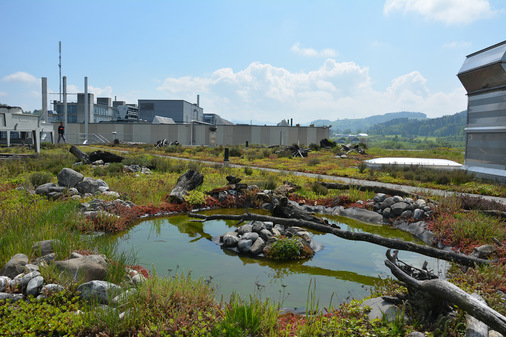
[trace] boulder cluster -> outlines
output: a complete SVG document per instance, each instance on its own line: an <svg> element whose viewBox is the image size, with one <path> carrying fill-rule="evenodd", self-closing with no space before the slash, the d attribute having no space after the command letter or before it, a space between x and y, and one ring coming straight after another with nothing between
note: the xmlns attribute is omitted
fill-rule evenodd
<svg viewBox="0 0 506 337"><path fill-rule="evenodd" d="M309 232L299 227L286 227L282 225L269 222L252 221L247 224L240 226L234 231L227 232L223 235L213 238L213 242L220 244L223 248L235 251L235 252L260 257L265 257L265 253L269 248L273 244L282 237L293 237L297 239L301 252L305 246L310 248L314 251L319 250L323 247L315 242L312 238Z"/></svg>
<svg viewBox="0 0 506 337"><path fill-rule="evenodd" d="M75 282L80 284L77 289L82 299L89 300L94 300L104 304L114 304L132 290L123 291L122 287L104 280L108 267L107 258L103 255L84 255L74 252L68 260L55 261L54 247L60 244L58 240L48 240L38 242L32 247L32 251L38 257L31 261L26 254L15 254L0 271L0 300L7 299L14 301L26 299L28 295L41 299L57 292L63 291L64 287L60 284L46 283L44 278L41 274L40 268L53 264L61 273L65 274ZM131 288L145 280L144 276L136 270L128 269L126 275L125 283Z"/></svg>
<svg viewBox="0 0 506 337"><path fill-rule="evenodd" d="M404 198L400 196L388 196L383 193L377 193L373 199L374 203L373 210L382 215L386 223L391 219L395 219L399 218L404 219L409 219L413 218L416 222L424 219L429 218L432 213L431 208L424 199L418 199L415 201L411 198Z"/></svg>

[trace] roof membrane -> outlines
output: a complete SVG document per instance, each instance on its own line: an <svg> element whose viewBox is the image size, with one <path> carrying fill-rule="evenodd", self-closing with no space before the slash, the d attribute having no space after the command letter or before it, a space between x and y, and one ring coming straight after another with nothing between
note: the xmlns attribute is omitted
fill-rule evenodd
<svg viewBox="0 0 506 337"><path fill-rule="evenodd" d="M456 162L449 160L443 159L421 158L395 157L386 157L382 158L377 158L365 161L366 165L371 168L379 168L385 165L410 166L419 166L428 168L439 169L448 169L452 170L461 168L462 165Z"/></svg>

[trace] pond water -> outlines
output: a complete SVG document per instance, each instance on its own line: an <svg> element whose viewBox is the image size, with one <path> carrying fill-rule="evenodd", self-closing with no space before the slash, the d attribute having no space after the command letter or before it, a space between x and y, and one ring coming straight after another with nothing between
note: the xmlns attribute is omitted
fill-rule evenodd
<svg viewBox="0 0 506 337"><path fill-rule="evenodd" d="M309 290L312 297L317 298L319 307L335 306L352 298L362 298L370 294L370 287L380 278L390 277L390 271L384 264L386 248L365 242L351 241L339 238L333 235L312 232L314 240L324 244L324 249L316 253L312 259L284 262L246 257L224 249L212 242L211 238L235 229L235 221L216 220L204 222L191 222L187 215L179 215L166 218L160 218L143 221L129 230L113 237L118 243L120 251L130 252L134 251L140 265L160 276L172 276L176 273L190 273L193 279L211 280L216 290L217 299L223 298L227 301L232 292L238 292L243 299L252 294L262 299L269 298L288 308L306 308ZM341 217L326 217L330 221L339 225L342 229L358 232L367 232L391 238L398 238L413 242L417 241L410 234L383 226L365 224ZM448 266L447 262L423 256L415 253L400 251L398 258L420 268L424 260L429 262L428 268L433 269L435 273L443 274ZM219 210L205 213L242 214L241 210Z"/></svg>

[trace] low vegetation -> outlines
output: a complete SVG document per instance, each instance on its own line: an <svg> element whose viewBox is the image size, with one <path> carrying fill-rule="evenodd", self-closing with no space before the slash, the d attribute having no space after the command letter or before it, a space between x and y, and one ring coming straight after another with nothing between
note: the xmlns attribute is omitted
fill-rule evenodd
<svg viewBox="0 0 506 337"><path fill-rule="evenodd" d="M374 194L353 188L346 190L327 189L319 183L325 179L310 179L289 174L293 170L407 184L506 196L504 187L453 175L446 180L417 169L397 171L358 169L363 159L388 155L388 150L369 148L368 155L353 155L346 159L336 159L333 150L319 149L310 153L309 158L293 158L265 147L237 147L230 150L230 163L245 165L241 168L224 167L220 161L225 148L218 146L213 148L172 146L159 149L149 146L132 149L124 162L105 167L73 166L74 159L65 146L46 148L35 158L0 160L0 266L4 265L16 252L34 256L31 246L41 240L58 239L60 243L56 250L56 259L66 259L74 251L106 255L112 267L105 280L118 284L123 283L126 265L137 269L135 254L127 255L118 252L115 246L96 236L83 235L97 230L112 232L123 230L134 223L141 214L155 214L159 212L182 212L203 206L220 207L239 206L226 201L219 203L211 200L206 192L226 184L226 176L231 174L241 177L245 183L269 190L288 181L301 187L291 196L295 201L332 206L336 204L353 205L358 201L372 198ZM454 318L441 318L430 324L421 320L405 305L404 312L416 320L405 321L403 314L392 321L384 319L369 321L359 299L317 312L318 304L309 285L306 310L313 315L302 316L279 311L281 304L255 296L241 298L237 293L228 300L216 301L212 283L199 278L193 280L190 274L178 274L164 278L143 271L148 278L119 309L127 314L121 319L115 311L81 301L72 282L61 278L57 272L48 267L41 271L45 279L57 281L65 286L65 290L42 301L33 299L12 303L0 301L0 335L148 336L153 335L198 336L406 336L413 330L426 331L433 335L459 336L465 325L462 310ZM441 205L429 224L440 241L468 253L477 246L498 241L506 244L506 227L504 220L486 211L495 210L504 211L499 204L492 204L480 198L462 197L439 198L431 195ZM123 200L130 200L138 205L129 211L124 210L116 220L106 219L88 220L79 213L79 202L66 197L58 200L50 200L28 192L40 184L56 181L56 175L63 167L71 167L86 175L106 180L111 189L118 192ZM480 293L492 308L506 315L504 299L498 291L506 291L506 248L497 249L497 262L484 267L464 270L453 266L447 278L467 291ZM189 168L196 169L205 175L204 184L188 195L184 204L168 203L168 196L178 177ZM270 251L275 258L284 259L300 253L301 246L287 238ZM395 281L388 279L379 284L370 296L389 295L406 290ZM448 149L432 149L416 156L428 156L463 161L462 153ZM136 175L123 170L128 163L151 167L153 175ZM189 162L161 157L157 155L181 156L198 159L202 162ZM242 201L258 206L261 202L252 193ZM281 174L254 169L255 166L283 169ZM411 153L397 153L404 157Z"/></svg>

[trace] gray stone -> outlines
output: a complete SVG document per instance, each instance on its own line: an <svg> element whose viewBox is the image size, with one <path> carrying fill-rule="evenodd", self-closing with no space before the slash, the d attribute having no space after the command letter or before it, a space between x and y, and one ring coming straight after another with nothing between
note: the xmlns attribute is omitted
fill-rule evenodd
<svg viewBox="0 0 506 337"><path fill-rule="evenodd" d="M376 203L382 202L386 199L387 195L383 193L379 193L375 195L373 200L375 201L373 202L378 202Z"/></svg>
<svg viewBox="0 0 506 337"><path fill-rule="evenodd" d="M51 253L46 255L45 255L36 259L35 259L34 263L40 265L42 263L48 263L54 260L55 258L55 253Z"/></svg>
<svg viewBox="0 0 506 337"><path fill-rule="evenodd" d="M395 321L398 316L402 314L401 310L394 305L385 301L380 297L376 298L372 298L365 301L361 304L361 307L365 307L367 306L371 308L367 315L369 319L381 319L385 316L388 321Z"/></svg>
<svg viewBox="0 0 506 337"><path fill-rule="evenodd" d="M225 247L234 247L238 245L239 239L237 235L238 234L234 232L235 235L230 234L230 232L224 235L222 239L223 245Z"/></svg>
<svg viewBox="0 0 506 337"><path fill-rule="evenodd" d="M260 233L261 230L265 228L265 226L262 222L258 221L254 221L251 225L252 225L252 231L255 232Z"/></svg>
<svg viewBox="0 0 506 337"><path fill-rule="evenodd" d="M273 228L274 224L271 222L263 222L264 225L267 230L271 230Z"/></svg>
<svg viewBox="0 0 506 337"><path fill-rule="evenodd" d="M494 253L496 250L494 246L493 245L489 245L487 244L488 245L483 245L479 247L474 248L473 253L472 251L471 255L479 258L486 258L490 255Z"/></svg>
<svg viewBox="0 0 506 337"><path fill-rule="evenodd" d="M47 284L42 287L41 292L43 294L46 296L47 296L60 292L64 290L64 288L62 285L56 284Z"/></svg>
<svg viewBox="0 0 506 337"><path fill-rule="evenodd" d="M244 235L245 233L252 232L252 225L248 224L245 224L237 229L238 234L240 235Z"/></svg>
<svg viewBox="0 0 506 337"><path fill-rule="evenodd" d="M259 234L255 232L248 232L250 233L245 233L241 238L245 240L251 240L253 242L259 238Z"/></svg>
<svg viewBox="0 0 506 337"><path fill-rule="evenodd" d="M23 289L25 289L30 281L32 279L36 277L41 275L39 271L35 271L27 274L20 274L13 279L11 284L15 287Z"/></svg>
<svg viewBox="0 0 506 337"><path fill-rule="evenodd" d="M221 201L225 200L228 194L228 192L226 191L222 191L218 192L218 200Z"/></svg>
<svg viewBox="0 0 506 337"><path fill-rule="evenodd" d="M489 330L489 332L488 337L505 337L502 334L494 330Z"/></svg>
<svg viewBox="0 0 506 337"><path fill-rule="evenodd" d="M413 216L413 212L410 210L406 210L402 212L400 216L401 218L408 219L412 217Z"/></svg>
<svg viewBox="0 0 506 337"><path fill-rule="evenodd" d="M85 300L95 300L103 304L108 304L110 298L112 299L117 294L121 291L121 287L112 283L105 281L95 280L93 281L87 282L80 285L77 289L80 293L80 297Z"/></svg>
<svg viewBox="0 0 506 337"><path fill-rule="evenodd" d="M0 276L0 292L2 292L6 290L10 285L12 280L9 277L5 276Z"/></svg>
<svg viewBox="0 0 506 337"><path fill-rule="evenodd" d="M388 207L386 208L382 211L382 215L387 218L391 217L392 215L391 209L392 208Z"/></svg>
<svg viewBox="0 0 506 337"><path fill-rule="evenodd" d="M251 254L256 255L257 255L263 252L263 250L265 247L265 243L263 239L261 238L256 239L249 250Z"/></svg>
<svg viewBox="0 0 506 337"><path fill-rule="evenodd" d="M422 209L415 209L413 213L413 218L416 220L422 220L426 218L427 217L425 213Z"/></svg>
<svg viewBox="0 0 506 337"><path fill-rule="evenodd" d="M397 195L393 196L393 199L394 203L402 202L404 201L402 197Z"/></svg>
<svg viewBox="0 0 506 337"><path fill-rule="evenodd" d="M79 194L78 190L74 187L68 189L68 193L70 196L74 196L79 195Z"/></svg>
<svg viewBox="0 0 506 337"><path fill-rule="evenodd" d="M426 201L423 199L417 199L415 202L415 203L418 207L419 208L424 208L422 207L426 206Z"/></svg>
<svg viewBox="0 0 506 337"><path fill-rule="evenodd" d="M39 257L54 253L54 250L53 246L56 245L60 244L60 240L43 240L45 241L40 241L36 243L32 246L32 251L35 252L36 256Z"/></svg>
<svg viewBox="0 0 506 337"><path fill-rule="evenodd" d="M281 236L281 232L275 227L274 228L273 226L272 231L273 236L277 236L275 237Z"/></svg>
<svg viewBox="0 0 506 337"><path fill-rule="evenodd" d="M341 208L339 213L339 215L355 219L361 221L374 224L383 224L383 216L373 211L368 210L360 208Z"/></svg>
<svg viewBox="0 0 506 337"><path fill-rule="evenodd" d="M383 202L382 201L380 205L381 209L385 209L385 208L389 207L394 204L394 200L393 197L389 197L385 198Z"/></svg>
<svg viewBox="0 0 506 337"><path fill-rule="evenodd" d="M407 337L425 337L425 334L421 332L415 331L411 332Z"/></svg>
<svg viewBox="0 0 506 337"><path fill-rule="evenodd" d="M248 253L252 245L252 241L250 240L240 240L237 245L238 248L241 253Z"/></svg>
<svg viewBox="0 0 506 337"><path fill-rule="evenodd" d="M31 279L30 280L27 285L26 290L26 295L28 295L37 296L44 283L44 279L43 277L39 275Z"/></svg>
<svg viewBox="0 0 506 337"><path fill-rule="evenodd" d="M102 193L105 196L109 196L113 198L119 198L120 196L118 192L112 191L106 191Z"/></svg>
<svg viewBox="0 0 506 337"><path fill-rule="evenodd" d="M466 321L466 337L485 337L489 336L489 329L487 325L479 320L468 314L465 315ZM486 303L480 295L476 293L470 295L478 301L485 305L487 305Z"/></svg>
<svg viewBox="0 0 506 337"><path fill-rule="evenodd" d="M277 231L282 232L286 231L285 230L285 227L283 225L277 224L272 228L279 230Z"/></svg>
<svg viewBox="0 0 506 337"><path fill-rule="evenodd" d="M21 273L23 273L25 269L24 268L25 266L28 262L28 257L24 254L22 254L18 253L12 257L2 269L0 272L0 276L6 276L12 279Z"/></svg>
<svg viewBox="0 0 506 337"><path fill-rule="evenodd" d="M139 273L133 276L132 277L132 282L136 285L141 284L142 282L146 281L146 278L141 274Z"/></svg>
<svg viewBox="0 0 506 337"><path fill-rule="evenodd" d="M301 237L304 241L309 242L311 241L311 236L309 232L305 231L299 231L298 233L297 231L297 236Z"/></svg>
<svg viewBox="0 0 506 337"><path fill-rule="evenodd" d="M116 305L118 305L125 304L131 296L137 293L137 289L133 288L132 289L128 289L115 297L111 300L111 304Z"/></svg>
<svg viewBox="0 0 506 337"><path fill-rule="evenodd" d="M428 206L423 206L422 210L423 209L426 213L427 212L431 211L431 208Z"/></svg>
<svg viewBox="0 0 506 337"><path fill-rule="evenodd" d="M262 229L260 233L260 237L265 241L267 241L274 235L267 229Z"/></svg>
<svg viewBox="0 0 506 337"><path fill-rule="evenodd" d="M413 204L414 202L412 198L405 198L404 201L406 203L409 205Z"/></svg>
<svg viewBox="0 0 506 337"><path fill-rule="evenodd" d="M37 272L40 271L39 268L39 266L34 264L26 264L25 267L25 271L28 273L32 272L37 271Z"/></svg>
<svg viewBox="0 0 506 337"><path fill-rule="evenodd" d="M17 294L0 292L0 301L9 299L11 302L15 302L23 299L25 295L21 294Z"/></svg>
<svg viewBox="0 0 506 337"><path fill-rule="evenodd" d="M396 202L398 203L394 203L391 207L393 213L398 216L402 214L406 209L407 208L407 204L403 202Z"/></svg>
<svg viewBox="0 0 506 337"><path fill-rule="evenodd" d="M88 282L94 280L104 280L107 270L107 266L106 262L104 258L98 255L91 255L71 259L63 261L59 261L53 262L57 267L68 274L77 282Z"/></svg>
<svg viewBox="0 0 506 337"><path fill-rule="evenodd" d="M76 171L69 168L63 168L57 175L58 183L60 186L69 187L74 187L80 182L84 179L84 176L80 173Z"/></svg>
<svg viewBox="0 0 506 337"><path fill-rule="evenodd" d="M86 193L92 194L96 194L94 193L98 191L98 186L99 186L95 179L90 177L87 177L75 185L80 194L88 194Z"/></svg>

